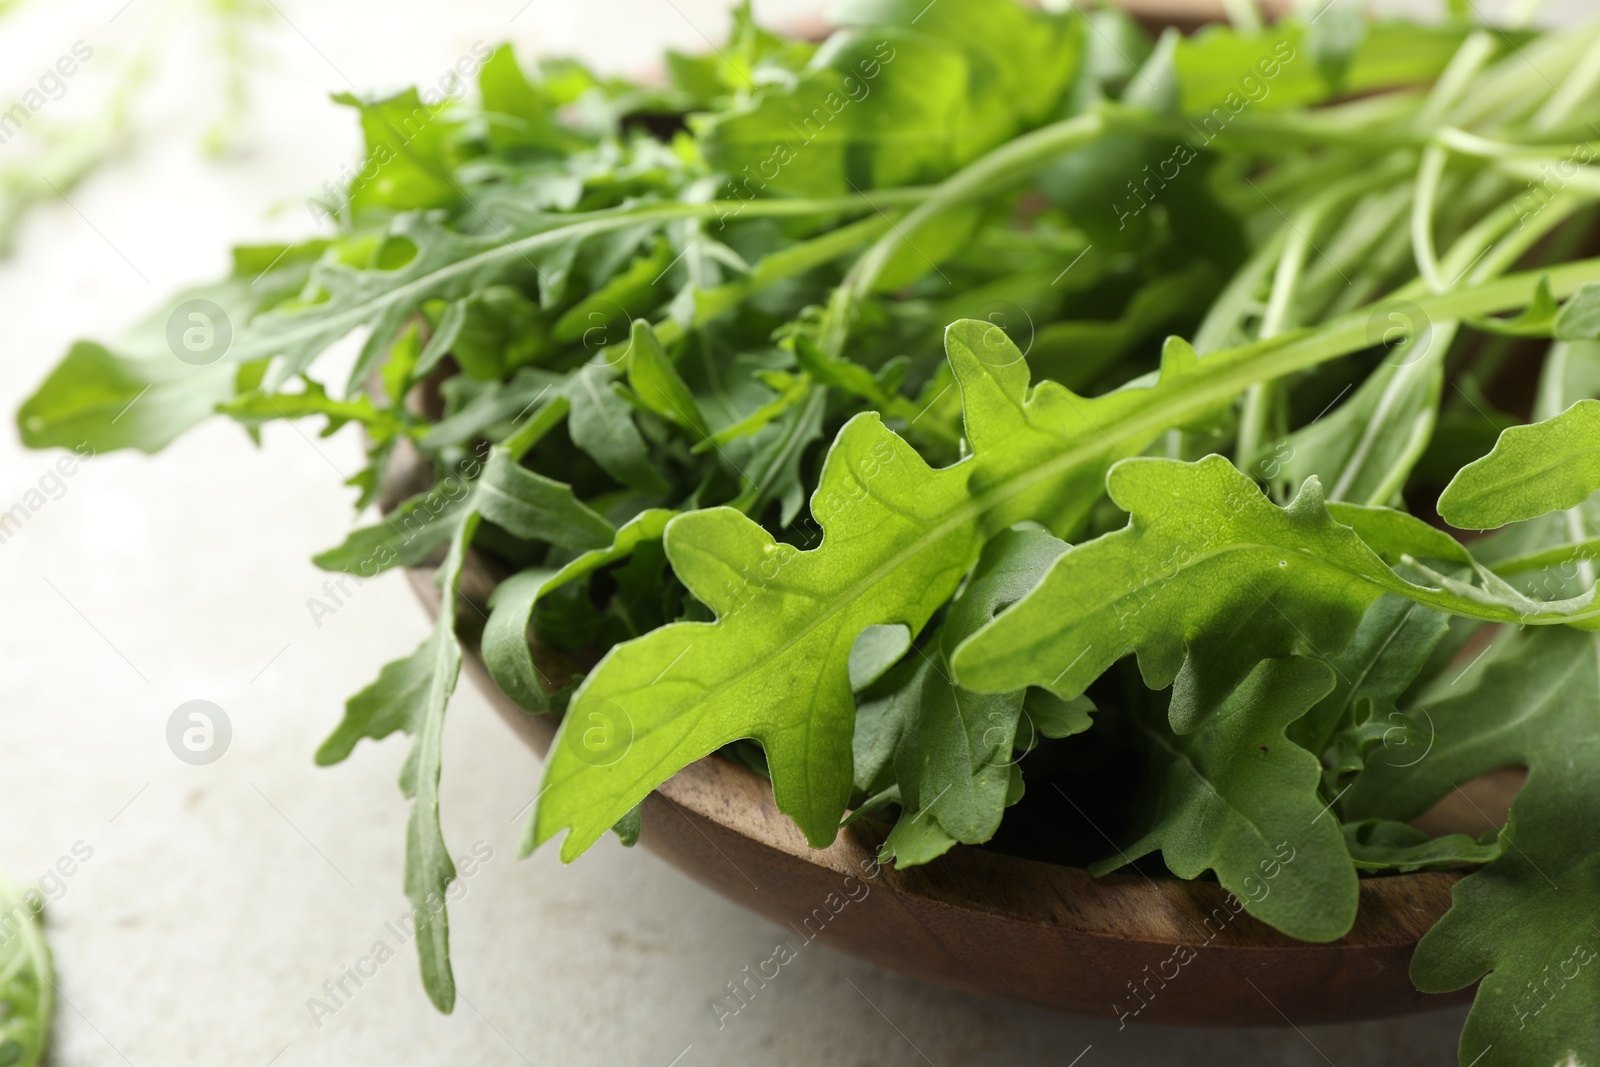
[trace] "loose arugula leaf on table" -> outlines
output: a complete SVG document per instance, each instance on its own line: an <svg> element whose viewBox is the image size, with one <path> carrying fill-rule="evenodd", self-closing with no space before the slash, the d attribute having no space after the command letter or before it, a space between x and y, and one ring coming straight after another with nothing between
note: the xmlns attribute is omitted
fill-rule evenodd
<svg viewBox="0 0 1600 1067"><path fill-rule="evenodd" d="M51 953L41 931L36 892L33 900L16 893L0 879L0 1063L12 1067L33 1067L40 1062L49 1039L54 1006L54 983Z"/></svg>

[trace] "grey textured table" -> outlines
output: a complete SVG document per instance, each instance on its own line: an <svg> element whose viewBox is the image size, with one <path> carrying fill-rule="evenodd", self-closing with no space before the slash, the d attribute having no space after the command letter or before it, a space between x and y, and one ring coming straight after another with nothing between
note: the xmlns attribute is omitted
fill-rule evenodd
<svg viewBox="0 0 1600 1067"><path fill-rule="evenodd" d="M720 1027L709 1004L745 966L770 956L779 929L709 894L653 857L607 841L570 868L548 851L515 860L521 813L536 788L538 765L468 686L459 692L445 732L444 831L456 853L493 850L451 911L460 1002L452 1017L436 1015L422 995L409 945L347 991L331 1013L307 1005L393 934L384 924L405 912L400 880L406 808L395 787L405 741L363 744L345 767L317 770L309 757L350 694L425 635L425 618L399 574L369 582L328 616L309 610L311 597L330 602L308 555L342 538L351 497L338 483L358 465L358 443L348 432L324 441L275 424L258 451L237 428L216 423L185 437L159 460L115 453L82 465L0 550L0 725L0 868L23 884L75 849L93 854L57 886L48 913L61 991L55 1062L62 1065L567 1064L1116 1064L1451 1064L1460 1012L1361 1026L1231 1033L1129 1029L947 994L817 947ZM617 72L648 66L664 44L697 51L724 32L718 0L531 0L319 4L281 0L258 25L254 109L230 157L208 162L196 147L217 112L220 70L205 38L182 16L158 29L165 49L128 153L72 193L35 213L1 270L0 399L9 413L76 337L112 338L170 291L221 272L231 240L298 236L312 225L302 199L356 156L353 114L327 104L327 91L433 79L477 42L512 38L526 51L571 52ZM9 99L80 38L97 51L55 109L79 107L138 34L157 26L162 0L26 7L0 41L0 86ZM179 762L165 743L172 710L192 698L216 702L233 724L227 755L206 767ZM10 429L0 437L0 511L40 484L56 457L22 451ZM795 15L812 3L758 4L760 11Z"/></svg>

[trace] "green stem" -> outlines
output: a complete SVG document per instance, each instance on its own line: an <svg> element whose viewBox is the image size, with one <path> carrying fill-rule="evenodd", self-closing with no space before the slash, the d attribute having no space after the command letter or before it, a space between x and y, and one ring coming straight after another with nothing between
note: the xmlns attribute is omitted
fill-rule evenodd
<svg viewBox="0 0 1600 1067"><path fill-rule="evenodd" d="M1564 544L1502 561L1489 569L1500 577L1509 577L1519 574L1543 570L1573 562L1591 561L1600 558L1600 538L1590 538L1583 540Z"/></svg>
<svg viewBox="0 0 1600 1067"><path fill-rule="evenodd" d="M1418 271L1428 288L1435 292L1442 292L1447 286L1436 255L1432 231L1435 200L1448 156L1443 148L1434 146L1425 151L1417 177L1410 224L1413 251Z"/></svg>

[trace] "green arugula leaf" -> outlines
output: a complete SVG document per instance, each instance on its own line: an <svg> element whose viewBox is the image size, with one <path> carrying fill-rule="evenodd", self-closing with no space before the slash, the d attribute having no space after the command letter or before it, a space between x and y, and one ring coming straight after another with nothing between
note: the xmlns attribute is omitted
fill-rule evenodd
<svg viewBox="0 0 1600 1067"><path fill-rule="evenodd" d="M917 654L907 688L906 713L892 757L903 813L883 846L883 860L894 858L899 867L928 862L950 846L936 847L942 841L978 844L988 840L998 828L1011 786L1014 748L1026 690L994 694L976 694L961 689L948 680L948 653L993 616L999 608L1021 597L1067 546L1065 542L1039 530L1009 530L989 541L966 587L954 603L945 622ZM922 821L937 822L940 832L931 842ZM1088 728L1088 717L1083 715L1080 728Z"/></svg>
<svg viewBox="0 0 1600 1067"><path fill-rule="evenodd" d="M1514 802L1500 858L1456 886L1453 908L1424 936L1412 964L1412 980L1424 991L1443 992L1481 983L1461 1041L1461 1062L1495 1065L1584 1062L1600 1057L1600 1032L1594 1028L1592 1005L1600 994L1600 928L1600 812L1590 771L1600 750L1600 637L1564 628L1541 628L1505 645L1484 670L1475 688L1446 690L1447 695L1415 710L1428 716L1411 727L1417 752L1431 747L1426 758L1406 767L1374 763L1359 777L1345 799L1346 810L1358 818L1379 815L1403 819L1419 815L1455 787L1501 766L1527 766L1529 780Z"/></svg>
<svg viewBox="0 0 1600 1067"><path fill-rule="evenodd" d="M926 10L908 0L861 0L833 12L841 28L820 48L797 80L759 88L748 103L706 118L697 130L705 157L744 195L770 194L823 196L931 181L944 177L992 147L1051 116L1076 69L1084 32L1078 15L1050 15L994 0L946 0Z"/></svg>
<svg viewBox="0 0 1600 1067"><path fill-rule="evenodd" d="M363 171L351 182L338 207L357 218L374 209L401 211L449 206L461 195L452 177L451 143L458 128L445 101L425 105L415 88L409 88L387 98L363 100L350 93L333 94L333 101L358 110L366 148ZM365 173L368 168L374 172L370 180Z"/></svg>
<svg viewBox="0 0 1600 1067"><path fill-rule="evenodd" d="M634 422L632 406L610 387L619 369L611 364L590 362L571 375L564 394L571 407L568 428L574 444L585 452L616 480L653 496L664 496L670 487L651 461L645 441Z"/></svg>
<svg viewBox="0 0 1600 1067"><path fill-rule="evenodd" d="M1392 870L1403 873L1425 870L1445 869L1464 864L1482 864L1491 862L1502 854L1504 845L1494 833L1495 840L1484 843L1460 832L1435 838L1405 823L1370 818L1358 823L1347 823L1343 829L1346 845L1358 870Z"/></svg>
<svg viewBox="0 0 1600 1067"><path fill-rule="evenodd" d="M1327 499L1370 505L1391 504L1429 445L1437 419L1444 378L1444 358L1456 329L1448 323L1435 325L1396 346L1353 395L1330 414L1287 436L1270 454L1252 461L1251 472L1297 485L1316 475L1328 488Z"/></svg>
<svg viewBox="0 0 1600 1067"><path fill-rule="evenodd" d="M22 442L32 448L87 446L96 453L131 447L150 454L159 451L178 435L212 414L218 404L233 396L236 367L226 363L192 367L172 357L138 360L120 357L94 342L78 342L18 411L17 422Z"/></svg>
<svg viewBox="0 0 1600 1067"><path fill-rule="evenodd" d="M470 487L465 478L450 476L429 490L407 499L377 524L352 531L341 544L314 556L312 561L322 569L349 573L366 579L395 566L411 567L420 566L450 539L470 498Z"/></svg>
<svg viewBox="0 0 1600 1067"><path fill-rule="evenodd" d="M16 893L0 879L0 1063L12 1067L33 1067L40 1062L49 1039L54 1006L54 980L51 954L41 931L36 890L33 901Z"/></svg>
<svg viewBox="0 0 1600 1067"><path fill-rule="evenodd" d="M1558 341L1587 341L1600 339L1600 285L1588 285L1575 292L1561 308L1554 321L1553 335Z"/></svg>
<svg viewBox="0 0 1600 1067"><path fill-rule="evenodd" d="M609 546L617 530L605 518L577 500L570 487L528 470L504 447L492 450L483 472L474 487L471 506L476 513L525 540L543 541L560 547L583 551Z"/></svg>
<svg viewBox="0 0 1600 1067"><path fill-rule="evenodd" d="M667 356L654 332L648 323L641 319L633 322L627 358L628 382L633 394L644 408L689 431L698 438L709 437L710 433L693 394Z"/></svg>
<svg viewBox="0 0 1600 1067"><path fill-rule="evenodd" d="M1600 401L1589 399L1579 401L1562 413L1538 423L1505 429L1490 454L1460 470L1437 502L1440 515L1454 527L1472 529L1489 529L1578 506L1600 486Z"/></svg>
<svg viewBox="0 0 1600 1067"><path fill-rule="evenodd" d="M790 408L777 420L749 439L748 459L739 461L742 490L733 505L748 514L760 515L772 500L780 504L779 522L784 528L791 524L805 501L805 484L801 465L810 446L821 438L828 397L824 389L811 388L803 403Z"/></svg>
<svg viewBox="0 0 1600 1067"><path fill-rule="evenodd" d="M1449 629L1448 616L1399 596L1385 595L1373 603L1361 620L1347 646L1328 661L1337 675L1333 691L1287 729L1290 739L1321 758L1340 732L1374 723L1381 734L1394 728L1399 715L1396 702L1412 685ZM1345 754L1337 754L1330 767L1334 770L1352 769Z"/></svg>
<svg viewBox="0 0 1600 1067"><path fill-rule="evenodd" d="M252 315L292 295L303 285L313 262L328 247L327 241L315 240L296 245L235 247L231 274L219 282L185 290L131 329L114 351L93 342L79 341L18 411L17 423L23 444L32 448L85 446L96 454L129 447L153 454L213 412L217 404L258 383L235 379L245 371L228 360L235 335ZM201 329L202 347L189 354L186 330ZM186 350L185 359L177 358L173 335Z"/></svg>
<svg viewBox="0 0 1600 1067"><path fill-rule="evenodd" d="M1379 554L1408 536L1416 554L1460 559L1466 554L1454 541L1403 513L1342 507L1339 516L1363 525L1378 545L1328 513L1318 481L1309 479L1291 504L1281 510L1225 458L1215 456L1190 464L1154 458L1126 459L1111 470L1107 483L1112 500L1131 515L1128 527L1069 550L1031 594L959 648L952 660L958 682L980 691L1002 690L1022 683L1042 686L1062 696L1076 695L1122 655L1135 651L1147 686L1159 690L1175 683L1171 719L1178 732L1192 730L1260 661L1304 649L1325 657L1343 649L1371 604L1385 591L1451 613L1495 621L1550 623L1593 618L1596 589L1563 601L1534 602L1482 572L1487 589L1418 567L1436 585L1420 586L1398 575Z"/></svg>
<svg viewBox="0 0 1600 1067"><path fill-rule="evenodd" d="M552 152L575 151L587 146L587 142L556 122L551 100L527 76L518 63L511 45L505 44L497 48L484 63L478 74L478 84L491 149L507 152L523 149L537 149Z"/></svg>
<svg viewBox="0 0 1600 1067"><path fill-rule="evenodd" d="M589 550L560 568L537 568L519 572L499 584L489 600L490 614L481 640L482 654L489 672L499 687L525 710L534 713L548 711L550 685L534 661L527 631L535 603L550 591L629 556L641 542L659 540L674 511L653 508L639 514L616 530L613 542L607 547Z"/></svg>
<svg viewBox="0 0 1600 1067"><path fill-rule="evenodd" d="M1251 915L1299 939L1317 942L1334 941L1348 932L1355 918L1359 894L1356 875L1339 826L1319 795L1320 769L1317 759L1289 741L1284 729L1332 691L1335 676L1327 666L1307 659L1268 659L1255 668L1203 727L1184 737L1173 733L1162 715L1133 717L1149 746L1155 792L1147 801L1153 813L1137 840L1089 869L1101 875L1159 849L1169 868L1180 877L1191 879L1210 869Z"/></svg>
<svg viewBox="0 0 1600 1067"><path fill-rule="evenodd" d="M419 959L424 985L434 1006L447 1013L454 1007L455 985L449 959L446 890L456 873L439 824L438 798L444 713L459 676L462 654L455 630L460 581L471 541L485 517L518 537L582 549L610 543L613 531L607 521L575 500L570 489L521 467L516 457L534 442L526 427L511 443L493 449L466 502L452 520L449 550L436 576L443 592L435 629L412 655L384 666L377 680L348 701L343 719L315 756L320 766L342 762L361 738L381 739L401 729L414 739L400 778L402 793L415 801L408 823L405 889L415 916ZM525 426L540 426L535 416Z"/></svg>

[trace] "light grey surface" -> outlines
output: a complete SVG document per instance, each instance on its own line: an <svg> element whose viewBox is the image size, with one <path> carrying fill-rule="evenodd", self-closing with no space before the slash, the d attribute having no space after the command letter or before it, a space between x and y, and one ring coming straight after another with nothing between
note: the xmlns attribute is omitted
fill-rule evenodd
<svg viewBox="0 0 1600 1067"><path fill-rule="evenodd" d="M1 549L0 868L24 884L80 843L94 851L48 907L62 990L55 1062L68 1065L561 1064L1213 1064L1451 1064L1459 1011L1386 1024L1238 1033L1126 1029L956 996L811 947L720 1030L709 1005L744 967L766 958L783 931L714 897L645 852L626 852L609 839L569 868L548 851L518 862L514 845L539 767L467 685L457 694L445 736L444 831L457 855L483 840L495 853L452 908L454 954L462 998L453 1017L437 1016L422 995L408 946L330 1015L314 1021L307 1001L392 934L384 924L405 911L400 881L406 807L394 785L406 742L363 744L345 767L320 771L309 758L349 695L424 636L425 618L398 574L372 582L318 624L307 607L326 581L307 558L345 533L350 495L338 482L358 465L358 444L348 432L325 442L273 425L259 451L234 427L212 424L184 438L158 461L121 453L92 460ZM180 18L158 31L168 43L131 152L25 226L16 255L1 265L0 398L8 415L75 337L112 338L171 290L220 272L230 241L298 235L311 225L302 199L356 155L352 116L327 104L327 91L433 78L479 40L582 55L613 70L639 70L666 45L703 50L724 24L718 0L534 1L359 4L281 0L259 25L255 110L232 157L208 162L195 147L218 108L219 67L206 41ZM0 44L5 101L78 38L96 47L97 76L162 14L160 0L34 6ZM220 705L232 723L232 746L218 762L195 767L174 757L165 740L173 709L196 698ZM0 511L38 483L56 457L22 451L11 429L0 436ZM87 76L60 103L65 112L91 95ZM803 0L758 9L809 11Z"/></svg>

